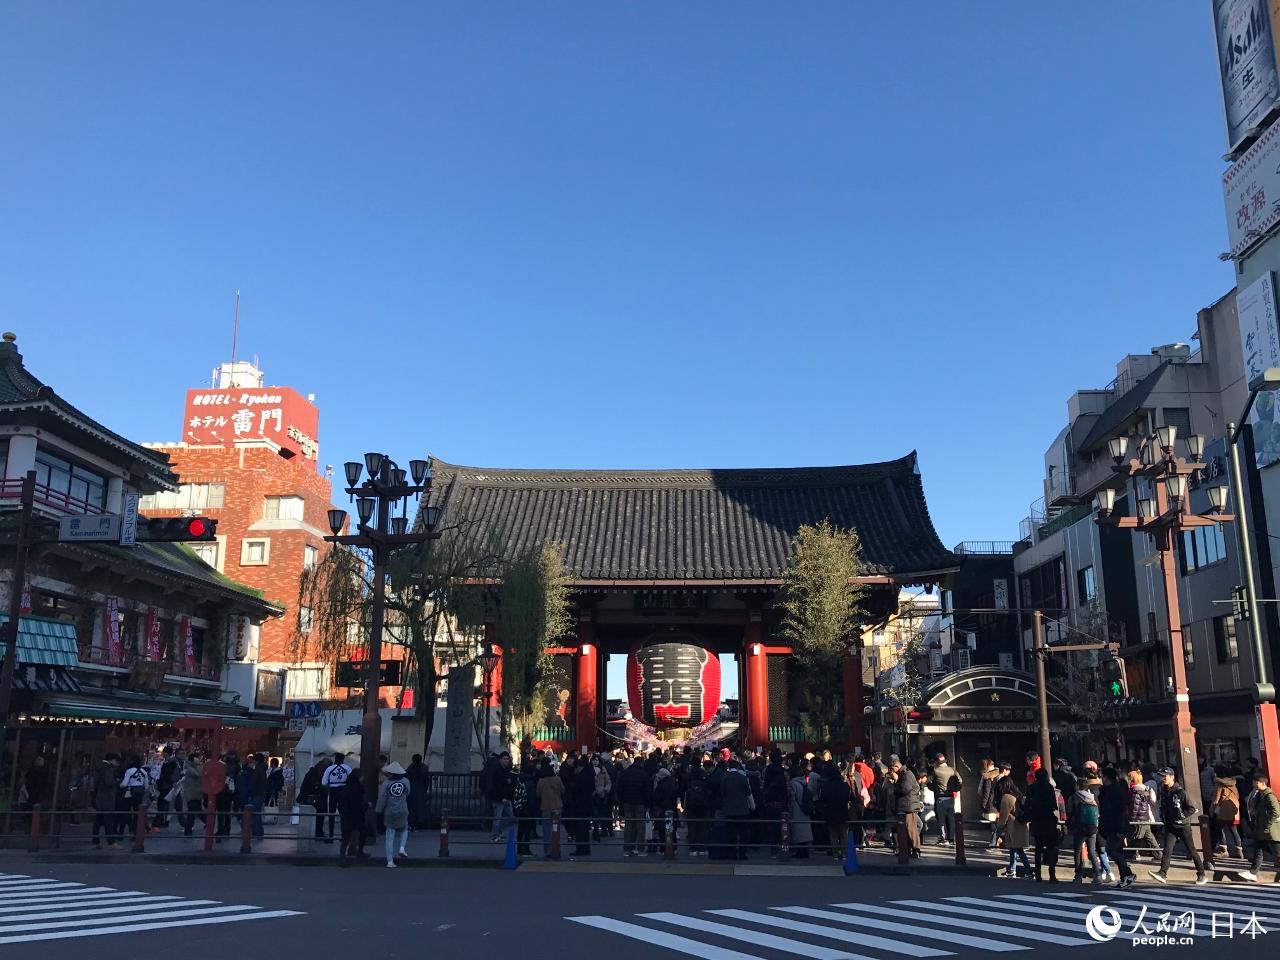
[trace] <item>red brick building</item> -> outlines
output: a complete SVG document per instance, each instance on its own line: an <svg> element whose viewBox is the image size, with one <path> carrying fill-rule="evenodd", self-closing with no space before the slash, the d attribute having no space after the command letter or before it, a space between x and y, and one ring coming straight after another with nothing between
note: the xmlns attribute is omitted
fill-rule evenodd
<svg viewBox="0 0 1280 960"><path fill-rule="evenodd" d="M151 516L207 515L217 520L217 542L189 545L211 566L286 608L286 615L264 625L256 648L240 651L244 659L288 668L288 700L344 700L358 692L359 670L352 666L294 661L295 630L307 623L309 613L297 609L300 574L330 548L323 538L328 532L327 511L333 506L331 480L318 471L318 411L313 402L287 387L262 386L262 373L248 363L225 364L214 374L215 387L188 391L183 428L184 442L147 445L166 454L181 483L178 492L145 497L140 508ZM362 643L358 625L352 624L352 659L360 658ZM393 704L399 689L387 688L387 700Z"/></svg>

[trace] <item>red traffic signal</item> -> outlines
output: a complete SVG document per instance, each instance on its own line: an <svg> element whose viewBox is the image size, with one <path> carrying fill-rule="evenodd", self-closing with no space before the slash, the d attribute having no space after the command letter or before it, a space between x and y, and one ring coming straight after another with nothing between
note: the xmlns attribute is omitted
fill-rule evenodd
<svg viewBox="0 0 1280 960"><path fill-rule="evenodd" d="M189 542L212 541L216 539L216 520L206 517L192 517L156 518L157 517L140 518L138 526L138 540L152 542Z"/></svg>

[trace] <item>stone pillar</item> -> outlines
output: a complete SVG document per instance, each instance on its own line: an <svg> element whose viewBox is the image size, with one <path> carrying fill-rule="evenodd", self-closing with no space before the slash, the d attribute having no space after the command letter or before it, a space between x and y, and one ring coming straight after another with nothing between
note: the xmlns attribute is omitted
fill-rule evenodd
<svg viewBox="0 0 1280 960"><path fill-rule="evenodd" d="M852 748L862 748L864 755L869 755L866 739L863 693L861 650L855 650L843 657L842 666L844 716L848 741Z"/></svg>
<svg viewBox="0 0 1280 960"><path fill-rule="evenodd" d="M768 675L767 670L767 656L764 649L762 616L759 610L748 611L748 620L744 630L743 658L746 693L746 723L743 741L745 746L767 745L769 741Z"/></svg>
<svg viewBox="0 0 1280 960"><path fill-rule="evenodd" d="M474 665L451 667L447 678L444 761L444 772L451 774L471 772L472 747L475 740L473 713L476 671Z"/></svg>
<svg viewBox="0 0 1280 960"><path fill-rule="evenodd" d="M576 742L593 750L598 740L597 722L598 714L598 701L597 678L599 662L593 611L584 609L580 611L577 631L578 647L576 694L574 721Z"/></svg>

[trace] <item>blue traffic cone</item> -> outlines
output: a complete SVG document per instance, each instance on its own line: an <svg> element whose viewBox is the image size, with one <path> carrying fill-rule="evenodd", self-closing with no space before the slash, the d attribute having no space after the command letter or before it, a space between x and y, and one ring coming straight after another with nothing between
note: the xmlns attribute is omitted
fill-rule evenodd
<svg viewBox="0 0 1280 960"><path fill-rule="evenodd" d="M505 856L501 868L505 870L515 870L518 866L516 839L516 830L514 826L508 828L507 846Z"/></svg>
<svg viewBox="0 0 1280 960"><path fill-rule="evenodd" d="M843 866L843 871L846 876L850 876L858 873L860 869L854 835L851 830L847 836L846 854Z"/></svg>

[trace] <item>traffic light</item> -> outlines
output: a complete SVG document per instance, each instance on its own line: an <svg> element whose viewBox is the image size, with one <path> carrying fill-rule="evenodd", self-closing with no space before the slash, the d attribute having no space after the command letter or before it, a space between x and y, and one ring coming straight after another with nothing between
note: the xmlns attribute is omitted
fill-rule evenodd
<svg viewBox="0 0 1280 960"><path fill-rule="evenodd" d="M137 537L138 541L161 542L187 542L214 541L216 537L216 520L206 517L193 517L159 518L139 518Z"/></svg>
<svg viewBox="0 0 1280 960"><path fill-rule="evenodd" d="M1236 621L1246 621L1250 619L1247 588L1243 586L1232 587L1231 599L1233 616Z"/></svg>
<svg viewBox="0 0 1280 960"><path fill-rule="evenodd" d="M1128 691L1124 661L1116 656L1101 661L1099 668L1099 675L1102 682L1104 695L1117 700L1128 698Z"/></svg>

